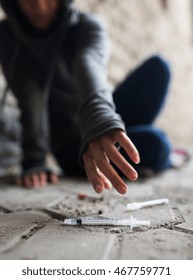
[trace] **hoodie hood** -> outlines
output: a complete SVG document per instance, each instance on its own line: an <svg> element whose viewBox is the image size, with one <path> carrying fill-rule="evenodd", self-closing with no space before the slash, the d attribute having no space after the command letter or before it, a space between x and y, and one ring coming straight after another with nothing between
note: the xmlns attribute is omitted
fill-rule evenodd
<svg viewBox="0 0 193 280"><path fill-rule="evenodd" d="M4 10L6 14L10 17L16 17L17 19L17 11L15 9L17 5L17 0L0 0L0 3ZM71 5L73 1L74 0L62 0L60 1L64 8L68 9Z"/></svg>
<svg viewBox="0 0 193 280"><path fill-rule="evenodd" d="M21 33L24 35L33 36L37 37L35 36L41 35L40 36L49 34L49 35L55 31L60 24L67 16L71 10L71 7L73 0L61 0L59 9L55 19L51 26L46 29L42 30L40 30L32 26L20 10L17 3L17 0L0 0L0 3L3 9L7 15L12 27L17 33Z"/></svg>

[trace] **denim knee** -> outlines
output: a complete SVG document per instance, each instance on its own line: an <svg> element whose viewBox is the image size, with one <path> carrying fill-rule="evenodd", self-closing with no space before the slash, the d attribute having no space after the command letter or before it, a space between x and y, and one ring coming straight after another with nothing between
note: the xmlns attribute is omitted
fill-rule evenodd
<svg viewBox="0 0 193 280"><path fill-rule="evenodd" d="M156 55L151 57L145 62L147 68L151 69L151 70L155 77L156 74L163 79L163 77L168 84L171 78L171 70L169 62L163 57L160 55Z"/></svg>
<svg viewBox="0 0 193 280"><path fill-rule="evenodd" d="M143 167L152 169L156 172L161 171L170 167L171 166L170 159L171 148L171 144L164 132L150 125L140 125L138 126L132 127L127 129L127 134L129 137L133 142L137 148L139 152L141 160L140 164L136 166L136 170L139 166L139 168Z"/></svg>
<svg viewBox="0 0 193 280"><path fill-rule="evenodd" d="M167 169L171 165L170 161L171 145L171 144L168 138L165 133L158 129L154 129L151 133L150 137L151 137L152 148L154 151L154 155L152 155L153 160L152 161L152 169L157 172Z"/></svg>

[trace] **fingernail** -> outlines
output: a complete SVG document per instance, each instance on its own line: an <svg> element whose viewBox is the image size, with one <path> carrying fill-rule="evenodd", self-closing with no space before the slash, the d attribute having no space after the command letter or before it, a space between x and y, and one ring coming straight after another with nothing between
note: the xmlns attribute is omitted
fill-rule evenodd
<svg viewBox="0 0 193 280"><path fill-rule="evenodd" d="M119 191L121 194L125 194L126 193L128 188L126 188L128 187L124 185L120 185L118 188L118 190L121 190Z"/></svg>
<svg viewBox="0 0 193 280"><path fill-rule="evenodd" d="M131 180L135 181L138 177L138 173L134 172L133 171L131 178Z"/></svg>
<svg viewBox="0 0 193 280"><path fill-rule="evenodd" d="M102 192L103 191L103 187L100 185L96 185L95 187L95 191L98 192Z"/></svg>
<svg viewBox="0 0 193 280"><path fill-rule="evenodd" d="M135 159L135 163L138 164L140 163L140 156L138 154Z"/></svg>

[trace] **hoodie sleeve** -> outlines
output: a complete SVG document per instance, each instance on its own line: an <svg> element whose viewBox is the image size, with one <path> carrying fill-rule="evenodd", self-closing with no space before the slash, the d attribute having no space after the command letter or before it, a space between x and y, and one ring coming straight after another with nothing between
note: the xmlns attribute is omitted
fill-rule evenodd
<svg viewBox="0 0 193 280"><path fill-rule="evenodd" d="M79 39L77 45L77 53L74 62L74 72L77 88L79 94L80 102L79 115L81 138L80 157L80 161L82 164L82 156L89 141L99 136L112 129L118 129L125 130L124 124L120 116L116 112L112 97L112 92L108 82L107 65L110 55L110 47L109 40L106 28L103 22L97 17L89 15L82 15L80 22Z"/></svg>
<svg viewBox="0 0 193 280"><path fill-rule="evenodd" d="M22 162L23 172L42 171L47 169L45 163L46 155L49 149L48 142L49 144L49 139L47 115L47 111L44 105L44 99L41 91L37 84L33 82L30 78L20 71L20 73L16 75L17 81L16 78L12 86L13 91L17 98L19 106L21 110L21 114L20 118L23 130L22 137L23 160ZM22 82L20 78L22 74Z"/></svg>
<svg viewBox="0 0 193 280"><path fill-rule="evenodd" d="M45 158L49 148L48 143L49 139L47 119L47 113L46 109L43 105L44 100L43 99L42 90L35 81L31 78L28 70L25 66L22 49L20 49L16 61L12 65L12 57L15 52L15 48L17 47L17 42L6 19L0 23L0 36L1 40L0 49L0 62L6 79L10 82L10 71L12 75L10 87L17 99L21 114L20 118L22 126L22 146L23 154L22 167L24 173L29 172L47 170L45 163Z"/></svg>

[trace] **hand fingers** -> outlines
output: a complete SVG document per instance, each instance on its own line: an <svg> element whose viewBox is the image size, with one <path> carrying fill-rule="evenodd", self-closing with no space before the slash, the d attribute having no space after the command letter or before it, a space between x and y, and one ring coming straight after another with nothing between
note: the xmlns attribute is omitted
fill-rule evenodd
<svg viewBox="0 0 193 280"><path fill-rule="evenodd" d="M100 176L103 181L104 185L104 188L110 190L112 189L112 184L111 183L100 170L99 173L100 171Z"/></svg>
<svg viewBox="0 0 193 280"><path fill-rule="evenodd" d="M124 194L127 192L127 186L111 165L106 157L102 148L101 145L95 144L94 142L93 146L91 143L89 148L85 154L84 154L83 158L88 179L93 184L94 188L97 192L101 192L105 187L106 185L106 188L110 188L109 180L115 188L119 193ZM104 176L101 177L98 168L100 171ZM102 178L106 177L105 184Z"/></svg>
<svg viewBox="0 0 193 280"><path fill-rule="evenodd" d="M101 191L105 188L109 189L112 184L119 193L124 194L127 190L127 186L110 163L110 161L114 163L126 176L129 180L136 180L138 176L137 172L135 170L127 161L115 147L115 143L117 142L121 145L128 155L136 164L140 162L139 154L136 148L132 142L123 131L117 130L112 130L104 135L91 141L83 157L85 165L85 169L89 180L93 185L96 191Z"/></svg>
<svg viewBox="0 0 193 280"><path fill-rule="evenodd" d="M49 172L48 175L48 182L53 183L51 184L55 184L59 181L59 177L55 174L51 172Z"/></svg>
<svg viewBox="0 0 193 280"><path fill-rule="evenodd" d="M45 186L47 182L47 178L45 173L43 171L42 173L36 174L31 174L23 177L23 184L25 187L36 188L40 188Z"/></svg>
<svg viewBox="0 0 193 280"><path fill-rule="evenodd" d="M106 154L109 159L120 169L127 178L133 181L137 179L138 175L134 168L132 167L120 153L113 144L105 146L105 143L103 146Z"/></svg>
<svg viewBox="0 0 193 280"><path fill-rule="evenodd" d="M26 175L28 176L25 176L21 179L23 179L23 186L30 188L30 187L34 187L34 184L33 184L31 175Z"/></svg>
<svg viewBox="0 0 193 280"><path fill-rule="evenodd" d="M127 186L122 179L108 161L105 156L103 151L101 147L97 146L94 147L96 148L92 150L93 155L94 153L94 158L97 166L101 172L105 175L119 193L124 194L127 192Z"/></svg>
<svg viewBox="0 0 193 280"><path fill-rule="evenodd" d="M84 154L83 158L85 169L88 179L91 183L93 186L93 187L97 193L101 193L104 189L105 186L104 185L103 181L101 177L98 169L94 160L88 154Z"/></svg>
<svg viewBox="0 0 193 280"><path fill-rule="evenodd" d="M44 187L47 183L47 176L45 172L42 172L37 174L35 173L34 173L23 176L16 178L16 183L17 185L21 185L28 188L35 188Z"/></svg>
<svg viewBox="0 0 193 280"><path fill-rule="evenodd" d="M85 169L88 179L92 184L95 190L95 191L99 193L103 191L104 188L109 190L112 188L112 184L110 182L104 175L97 167L95 161L91 158L87 158L85 161Z"/></svg>
<svg viewBox="0 0 193 280"><path fill-rule="evenodd" d="M133 162L137 164L140 162L140 157L138 152L136 148L132 142L123 131L119 131L119 133L116 133L116 141L121 145L128 155Z"/></svg>
<svg viewBox="0 0 193 280"><path fill-rule="evenodd" d="M44 172L42 172L38 174L39 180L40 187L41 186L43 187L46 186L47 182L47 174Z"/></svg>
<svg viewBox="0 0 193 280"><path fill-rule="evenodd" d="M127 191L127 186L121 178L117 173L113 167L105 160L101 158L98 162L98 158L96 161L97 165L101 171L108 179L112 184L117 191L122 194L125 194Z"/></svg>
<svg viewBox="0 0 193 280"><path fill-rule="evenodd" d="M31 174L31 179L30 177L32 184L32 185L35 189L36 188L40 187L39 178L40 177L36 174Z"/></svg>

